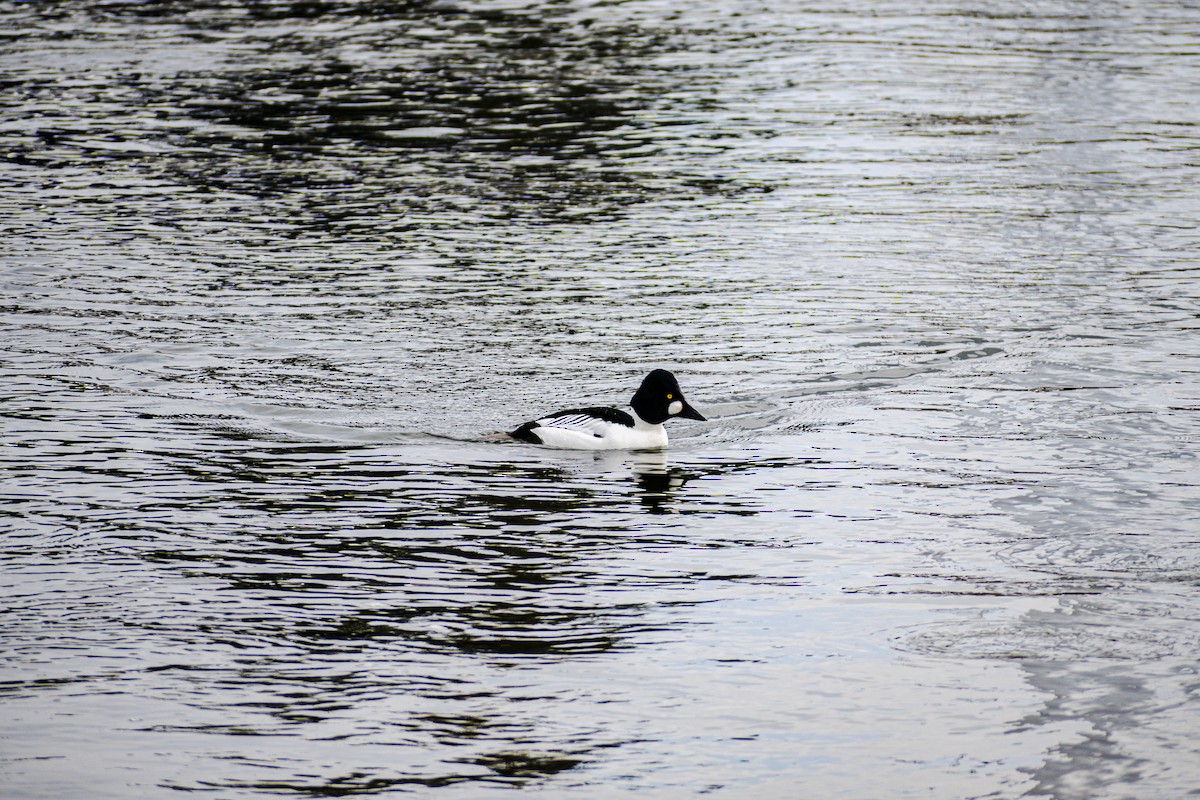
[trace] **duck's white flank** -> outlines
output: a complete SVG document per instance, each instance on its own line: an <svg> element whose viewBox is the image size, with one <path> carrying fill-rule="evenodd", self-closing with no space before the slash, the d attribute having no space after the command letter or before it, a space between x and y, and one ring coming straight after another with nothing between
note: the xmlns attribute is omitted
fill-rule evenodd
<svg viewBox="0 0 1200 800"><path fill-rule="evenodd" d="M565 416L551 416L537 420L535 426L530 429L543 445L556 448L595 450L620 449L665 449L668 444L667 432L662 424L651 424L631 414L633 425L629 426L584 414L572 414Z"/></svg>

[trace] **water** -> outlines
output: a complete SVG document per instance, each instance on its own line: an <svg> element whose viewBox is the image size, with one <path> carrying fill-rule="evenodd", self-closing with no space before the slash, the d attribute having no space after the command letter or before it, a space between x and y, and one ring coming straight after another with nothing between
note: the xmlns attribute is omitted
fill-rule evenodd
<svg viewBox="0 0 1200 800"><path fill-rule="evenodd" d="M311 3L62 3L0 3L3 356L3 659L0 663L0 785L6 798L401 796L490 799L521 791L547 797L1184 798L1200 788L1200 500L1196 476L1200 7L1182 2L813 3ZM575 454L486 441L485 435L558 407L624 401L653 366L671 367L708 423L674 422L667 454Z"/></svg>

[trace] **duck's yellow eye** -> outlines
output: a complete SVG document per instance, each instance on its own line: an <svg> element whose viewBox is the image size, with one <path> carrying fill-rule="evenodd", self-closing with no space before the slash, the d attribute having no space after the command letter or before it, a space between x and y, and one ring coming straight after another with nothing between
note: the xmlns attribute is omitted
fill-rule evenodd
<svg viewBox="0 0 1200 800"><path fill-rule="evenodd" d="M672 400L675 398L674 397L672 393L667 393L666 398L668 400Z"/></svg>

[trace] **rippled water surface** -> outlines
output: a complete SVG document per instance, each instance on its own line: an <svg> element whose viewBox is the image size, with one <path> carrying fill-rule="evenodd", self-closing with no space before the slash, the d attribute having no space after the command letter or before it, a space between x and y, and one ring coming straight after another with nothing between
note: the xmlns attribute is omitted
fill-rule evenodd
<svg viewBox="0 0 1200 800"><path fill-rule="evenodd" d="M0 793L6 798L379 796L605 798L1183 798L1200 788L1200 492L1197 488L1200 5L1162 0L698 2L200 2L0 2L0 332L3 396L0 684ZM647 369L668 366L708 422L673 421L666 453L578 454L489 441L486 435L555 408L625 402Z"/></svg>

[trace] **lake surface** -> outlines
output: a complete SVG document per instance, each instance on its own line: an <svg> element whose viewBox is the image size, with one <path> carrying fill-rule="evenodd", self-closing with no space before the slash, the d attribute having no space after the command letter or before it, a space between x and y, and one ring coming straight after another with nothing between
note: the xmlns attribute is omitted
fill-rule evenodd
<svg viewBox="0 0 1200 800"><path fill-rule="evenodd" d="M9 2L0 2L0 367L3 371L0 586L0 794L9 799L359 796L609 798L1179 798L1200 795L1200 322L1200 5L1141 1L677 2ZM487 435L557 408L624 402L652 367L671 368L707 422L673 421L668 452L583 454L489 441Z"/></svg>

